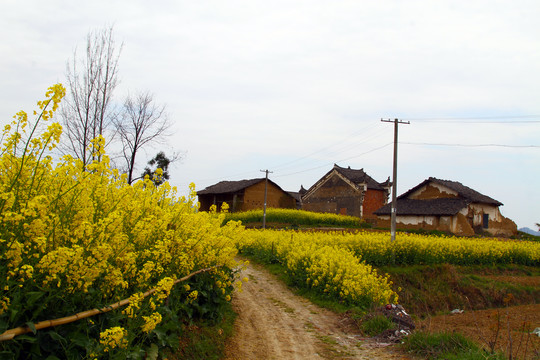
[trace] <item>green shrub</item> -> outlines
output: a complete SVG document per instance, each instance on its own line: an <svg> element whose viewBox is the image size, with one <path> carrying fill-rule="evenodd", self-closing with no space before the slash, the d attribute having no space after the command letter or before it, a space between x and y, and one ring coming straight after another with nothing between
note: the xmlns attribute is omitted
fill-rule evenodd
<svg viewBox="0 0 540 360"><path fill-rule="evenodd" d="M380 334L384 331L394 328L394 323L384 315L376 315L362 322L361 328L364 333L369 336L375 336Z"/></svg>
<svg viewBox="0 0 540 360"><path fill-rule="evenodd" d="M496 360L504 360L504 354L489 354L472 341L461 334L457 333L444 332L438 333L429 333L420 331L412 334L404 339L403 346L407 351L420 356L425 359L466 360L483 360L487 359Z"/></svg>

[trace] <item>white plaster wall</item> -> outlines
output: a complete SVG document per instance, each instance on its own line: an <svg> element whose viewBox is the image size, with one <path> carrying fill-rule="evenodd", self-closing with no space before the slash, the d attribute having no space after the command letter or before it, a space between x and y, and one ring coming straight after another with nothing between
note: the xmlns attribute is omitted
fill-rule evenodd
<svg viewBox="0 0 540 360"><path fill-rule="evenodd" d="M469 205L470 210L474 213L473 220L474 225L482 225L483 221L483 214L489 214L489 220L498 222L501 221L501 216L500 212L498 208L491 205L481 204L476 203Z"/></svg>
<svg viewBox="0 0 540 360"><path fill-rule="evenodd" d="M432 225L436 224L437 218L433 216L398 216L396 221L405 225L418 225L424 223L429 224L427 225Z"/></svg>

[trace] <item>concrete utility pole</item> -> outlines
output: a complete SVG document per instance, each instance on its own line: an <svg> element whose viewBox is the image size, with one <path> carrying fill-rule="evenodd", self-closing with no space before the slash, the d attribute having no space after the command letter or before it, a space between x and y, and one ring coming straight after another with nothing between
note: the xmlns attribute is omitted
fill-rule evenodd
<svg viewBox="0 0 540 360"><path fill-rule="evenodd" d="M263 229L265 229L266 221L266 215L267 197L267 190L268 176L269 170L267 169L265 170L259 170L266 173L265 184L264 198L263 217L263 226L262 224ZM271 171L270 173L272 173Z"/></svg>
<svg viewBox="0 0 540 360"><path fill-rule="evenodd" d="M391 223L391 241L395 241L396 233L396 208L397 176L397 164L398 132L398 124L410 124L410 122L401 121L396 118L395 120L387 119L381 119L382 122L387 122L394 123L394 142L393 165L392 193Z"/></svg>

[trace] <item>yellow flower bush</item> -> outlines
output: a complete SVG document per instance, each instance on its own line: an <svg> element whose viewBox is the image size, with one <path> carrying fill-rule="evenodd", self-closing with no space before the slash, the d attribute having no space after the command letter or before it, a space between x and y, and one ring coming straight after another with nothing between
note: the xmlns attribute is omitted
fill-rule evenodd
<svg viewBox="0 0 540 360"><path fill-rule="evenodd" d="M386 276L379 275L375 269L361 261L347 248L334 245L325 233L311 232L278 231L268 230L246 230L246 234L238 241L238 247L243 253L261 255L271 261L278 261L285 265L291 277L298 286L309 287L329 296L350 304L364 307L368 307L374 304L383 304L398 301L398 296L391 288L391 283Z"/></svg>
<svg viewBox="0 0 540 360"><path fill-rule="evenodd" d="M91 145L94 161L85 167L81 161L70 156L54 159L52 153L61 136L61 126L50 122L66 90L59 84L48 89L45 100L39 102L34 121L21 110L10 123L4 125L1 137L0 160L0 287L4 290L0 299L0 332L26 324L68 316L84 310L105 306L126 298L130 299L129 306L103 317L92 326L88 321L47 330L64 338L79 333L90 337L90 343L83 345L95 350L99 342L112 352L124 347L124 339L130 347L150 339L155 328L165 322L182 322L181 316L212 316L219 311L216 304L202 312L199 305L212 295L217 305L220 298L223 304L233 288L220 285L232 279L236 252L234 241L244 229L234 222L221 227L224 214L198 212L193 183L189 197L179 197L175 188L166 183L156 187L149 178L129 186L125 175L110 167L110 159L104 152L104 139L98 136ZM20 357L30 357L27 346L17 346L12 342L0 342L0 351L14 351ZM174 281L195 271L212 267L216 269L195 276L184 285L173 286ZM73 348L58 346L58 351L83 352L74 342ZM119 340L120 328L125 329L129 335ZM140 295L154 288L155 292L145 299ZM177 299L167 304L169 296ZM103 329L116 329L114 333Z"/></svg>

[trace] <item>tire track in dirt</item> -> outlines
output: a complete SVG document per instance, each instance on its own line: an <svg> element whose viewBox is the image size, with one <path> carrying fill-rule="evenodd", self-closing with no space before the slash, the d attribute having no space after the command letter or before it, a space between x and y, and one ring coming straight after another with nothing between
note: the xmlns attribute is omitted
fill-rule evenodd
<svg viewBox="0 0 540 360"><path fill-rule="evenodd" d="M238 315L235 325L235 334L226 347L226 360L251 360L260 359L283 360L326 359L372 359L391 360L412 358L396 351L393 347L378 343L354 333L343 318L328 310L318 307L307 300L294 294L274 276L260 266L251 264L242 271L241 277L248 277L249 281L243 284L243 291L235 294L233 306Z"/></svg>

